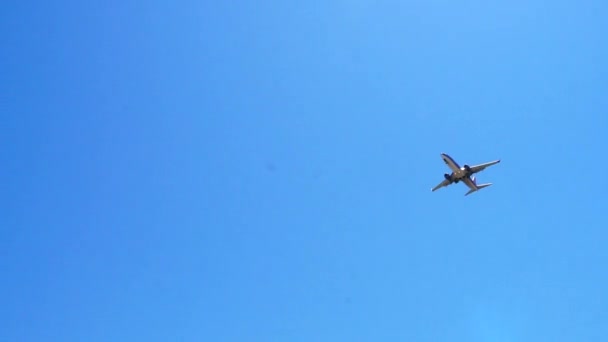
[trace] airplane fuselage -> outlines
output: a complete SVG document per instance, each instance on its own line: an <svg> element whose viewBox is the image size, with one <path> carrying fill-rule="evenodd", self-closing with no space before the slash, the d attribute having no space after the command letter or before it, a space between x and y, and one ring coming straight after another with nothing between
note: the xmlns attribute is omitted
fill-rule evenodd
<svg viewBox="0 0 608 342"><path fill-rule="evenodd" d="M471 175L470 168L468 165L461 167L459 165L453 158L446 154L441 154L443 160L452 171L450 174L445 173L444 177L449 180L457 182Z"/></svg>

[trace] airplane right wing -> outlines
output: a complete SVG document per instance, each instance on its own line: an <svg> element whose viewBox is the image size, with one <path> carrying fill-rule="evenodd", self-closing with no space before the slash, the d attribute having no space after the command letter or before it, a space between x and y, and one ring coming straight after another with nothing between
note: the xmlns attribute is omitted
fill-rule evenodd
<svg viewBox="0 0 608 342"><path fill-rule="evenodd" d="M500 162L500 160L496 160L490 162L472 166L470 168L472 174L477 173L481 171L482 171L488 167L496 164Z"/></svg>
<svg viewBox="0 0 608 342"><path fill-rule="evenodd" d="M450 180L444 179L443 181L433 188L432 187L432 191L435 191L442 187L450 185L452 182Z"/></svg>

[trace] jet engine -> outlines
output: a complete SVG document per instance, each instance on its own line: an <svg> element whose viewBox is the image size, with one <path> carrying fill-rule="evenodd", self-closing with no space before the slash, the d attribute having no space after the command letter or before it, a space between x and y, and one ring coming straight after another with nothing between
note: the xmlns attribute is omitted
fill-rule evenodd
<svg viewBox="0 0 608 342"><path fill-rule="evenodd" d="M445 179L451 181L451 177L450 174L446 174L448 173L444 174Z"/></svg>
<svg viewBox="0 0 608 342"><path fill-rule="evenodd" d="M472 171L471 170L470 166L465 164L464 167L464 169L468 172Z"/></svg>

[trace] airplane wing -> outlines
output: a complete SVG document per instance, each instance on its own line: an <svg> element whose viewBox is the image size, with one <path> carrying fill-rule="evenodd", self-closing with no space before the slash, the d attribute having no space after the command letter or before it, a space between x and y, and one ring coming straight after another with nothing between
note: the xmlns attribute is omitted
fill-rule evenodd
<svg viewBox="0 0 608 342"><path fill-rule="evenodd" d="M500 162L500 160L496 160L491 162L475 165L470 167L470 171L472 175L473 174L482 171L488 167L496 164Z"/></svg>
<svg viewBox="0 0 608 342"><path fill-rule="evenodd" d="M442 187L450 185L452 182L450 180L444 179L443 181L433 188L432 187L432 191L435 191Z"/></svg>

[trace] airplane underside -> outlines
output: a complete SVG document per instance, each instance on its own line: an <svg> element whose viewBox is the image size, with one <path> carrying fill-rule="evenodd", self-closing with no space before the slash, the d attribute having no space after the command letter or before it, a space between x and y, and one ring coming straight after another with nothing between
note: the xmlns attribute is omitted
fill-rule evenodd
<svg viewBox="0 0 608 342"><path fill-rule="evenodd" d="M445 173L443 177L446 179L431 190L434 191L440 188L454 183L458 184L461 180L470 190L465 195L465 196L491 185L493 183L477 184L474 174L483 170L488 167L497 164L501 160L497 160L482 164L471 166L465 164L462 168L451 157L443 153L441 155L443 160L452 171L452 173Z"/></svg>

